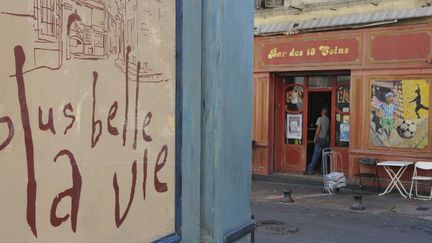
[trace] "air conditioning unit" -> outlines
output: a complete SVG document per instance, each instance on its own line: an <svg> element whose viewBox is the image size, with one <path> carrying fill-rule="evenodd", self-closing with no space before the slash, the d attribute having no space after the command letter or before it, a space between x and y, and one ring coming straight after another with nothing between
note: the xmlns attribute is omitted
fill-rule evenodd
<svg viewBox="0 0 432 243"><path fill-rule="evenodd" d="M279 7L283 7L284 5L284 0L265 0L265 7L272 8Z"/></svg>

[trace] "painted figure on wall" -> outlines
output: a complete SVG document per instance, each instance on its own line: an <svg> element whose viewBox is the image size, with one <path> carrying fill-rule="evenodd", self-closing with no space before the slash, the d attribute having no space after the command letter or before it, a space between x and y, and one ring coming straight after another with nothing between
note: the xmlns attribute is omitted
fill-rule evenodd
<svg viewBox="0 0 432 243"><path fill-rule="evenodd" d="M394 95L392 92L388 92L385 96L385 102L380 105L379 114L381 118L381 121L380 121L382 129L378 132L385 132L386 135L389 140L390 136L394 129L395 122L398 118L396 111L397 111L397 107L396 106L393 102Z"/></svg>
<svg viewBox="0 0 432 243"><path fill-rule="evenodd" d="M428 145L428 141L429 99L429 83L425 80L393 80L389 81L372 81L371 92L370 136L371 145L377 146L406 148L415 148L422 149Z"/></svg>
<svg viewBox="0 0 432 243"><path fill-rule="evenodd" d="M419 114L419 112L421 109L425 110L429 110L429 108L425 106L420 102L422 102L421 95L421 90L418 84L417 83L417 88L415 92L416 92L416 97L409 103L416 103L416 106L415 111L418 119L420 119L421 118Z"/></svg>

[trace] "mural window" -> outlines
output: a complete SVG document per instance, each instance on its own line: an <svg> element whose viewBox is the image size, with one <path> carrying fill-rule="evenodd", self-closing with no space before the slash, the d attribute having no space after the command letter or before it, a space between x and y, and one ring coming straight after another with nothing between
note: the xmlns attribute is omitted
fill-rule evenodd
<svg viewBox="0 0 432 243"><path fill-rule="evenodd" d="M127 22L127 36L129 44L132 48L135 47L136 42L135 39L135 20L133 19L129 19Z"/></svg>
<svg viewBox="0 0 432 243"><path fill-rule="evenodd" d="M98 34L96 34L95 37L95 47L103 47L103 43L104 43L103 39L104 39L102 35Z"/></svg>
<svg viewBox="0 0 432 243"><path fill-rule="evenodd" d="M56 32L55 10L55 5L54 0L41 0L40 5L40 28L41 34L51 36L55 36Z"/></svg>
<svg viewBox="0 0 432 243"><path fill-rule="evenodd" d="M91 27L87 26L85 26L84 35L84 41L86 44L90 44L91 42Z"/></svg>

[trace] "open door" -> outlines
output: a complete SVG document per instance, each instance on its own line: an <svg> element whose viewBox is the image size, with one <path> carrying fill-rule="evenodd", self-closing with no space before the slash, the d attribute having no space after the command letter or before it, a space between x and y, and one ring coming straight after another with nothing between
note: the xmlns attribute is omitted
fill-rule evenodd
<svg viewBox="0 0 432 243"><path fill-rule="evenodd" d="M312 89L307 92L308 101L307 114L307 158L305 166L305 171L310 161L311 161L315 145L314 137L316 133L317 127L316 122L321 115L322 109L327 109L328 115L327 113L331 125L332 117L332 106L333 108L332 99L332 90L325 90L315 91ZM322 160L321 157L315 167L315 170L321 174L321 168ZM329 126L329 136L331 139L332 130Z"/></svg>
<svg viewBox="0 0 432 243"><path fill-rule="evenodd" d="M349 149L349 112L350 75L345 73L340 74L336 73L301 73L287 74L282 73L280 74L273 74L275 89L274 144L275 151L274 164L274 172L282 172L299 173L304 172L307 165L310 159L314 144L313 140L316 129L316 122L322 108L327 108L330 121L330 146L336 151L341 152L344 163L344 170L347 170Z"/></svg>
<svg viewBox="0 0 432 243"><path fill-rule="evenodd" d="M304 164L307 149L305 136L306 122L304 122L306 111L304 104L307 104L307 98L305 95L305 77L296 76L294 77L286 77L283 79L275 75L275 159L275 172L300 172L304 171Z"/></svg>

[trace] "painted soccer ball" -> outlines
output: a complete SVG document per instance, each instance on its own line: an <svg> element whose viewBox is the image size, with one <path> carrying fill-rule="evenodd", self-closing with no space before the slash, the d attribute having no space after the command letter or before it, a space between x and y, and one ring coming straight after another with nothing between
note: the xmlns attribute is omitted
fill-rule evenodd
<svg viewBox="0 0 432 243"><path fill-rule="evenodd" d="M416 125L413 121L409 120L404 120L399 126L397 129L398 130L398 134L403 138L407 139L412 138L417 130L417 126Z"/></svg>

